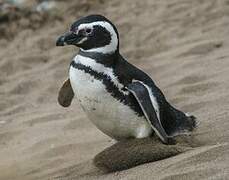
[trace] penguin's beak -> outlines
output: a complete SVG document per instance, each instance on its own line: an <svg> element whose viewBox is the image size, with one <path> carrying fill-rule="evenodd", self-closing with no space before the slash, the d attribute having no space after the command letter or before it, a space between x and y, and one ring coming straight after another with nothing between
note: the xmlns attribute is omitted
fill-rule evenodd
<svg viewBox="0 0 229 180"><path fill-rule="evenodd" d="M77 41L78 43L81 39L80 36L79 36L76 34L72 32L68 32L58 38L56 42L56 46L72 45L77 45Z"/></svg>

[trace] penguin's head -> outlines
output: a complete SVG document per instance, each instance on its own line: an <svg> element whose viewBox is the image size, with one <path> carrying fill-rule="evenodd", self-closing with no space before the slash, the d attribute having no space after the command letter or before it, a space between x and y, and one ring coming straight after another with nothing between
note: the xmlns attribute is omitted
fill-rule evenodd
<svg viewBox="0 0 229 180"><path fill-rule="evenodd" d="M56 43L57 46L72 45L74 45L80 48L84 51L89 52L111 53L118 51L119 47L119 37L118 32L116 28L108 19L101 15L90 15L85 17L81 18L72 24L69 31L63 35L59 37Z"/></svg>

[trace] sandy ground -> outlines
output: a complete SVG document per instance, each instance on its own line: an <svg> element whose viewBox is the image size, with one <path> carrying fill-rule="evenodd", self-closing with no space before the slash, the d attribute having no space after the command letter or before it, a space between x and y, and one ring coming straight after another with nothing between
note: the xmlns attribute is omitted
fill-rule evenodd
<svg viewBox="0 0 229 180"><path fill-rule="evenodd" d="M176 180L181 179L228 179L229 175L229 111L229 50L229 2L225 0L172 0L168 1L136 0L113 0L108 2L96 1L72 1L60 2L63 9L59 14L64 19L55 21L49 21L37 29L23 28L19 31L13 31L15 38L5 39L1 36L0 45L0 172L0 180L53 179L110 179L146 179ZM92 162L95 155L114 143L111 139L96 129L86 117L75 100L70 108L64 108L58 105L57 96L59 88L68 75L69 62L78 49L71 47L60 48L55 46L55 39L66 30L73 20L91 13L101 13L113 21L119 29L121 40L121 51L128 60L146 71L163 91L170 102L183 111L189 112L197 116L200 123L198 130L192 135L199 145L175 156L158 161L140 165L131 169L110 173L106 173L98 169ZM118 157L115 150L112 150L114 157ZM122 153L122 148L116 146ZM129 154L133 154L130 147ZM126 163L121 160L117 163Z"/></svg>

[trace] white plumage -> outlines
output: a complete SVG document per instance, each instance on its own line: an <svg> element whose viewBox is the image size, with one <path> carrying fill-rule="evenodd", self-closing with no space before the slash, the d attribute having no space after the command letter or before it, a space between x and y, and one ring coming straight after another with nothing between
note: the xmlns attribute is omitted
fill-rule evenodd
<svg viewBox="0 0 229 180"><path fill-rule="evenodd" d="M92 76L84 72L73 67L70 67L69 76L70 74L70 79L73 90L83 109L88 116L89 119L103 132L113 138L118 140L131 137L140 138L147 137L152 133L152 129L150 125L144 117L144 116L140 117L128 106L121 103L107 92L105 85L101 81L97 80ZM96 70L108 75L112 73L109 69L100 64L100 68L99 70L97 64L90 63L90 69ZM76 56L74 60L76 62L89 66L88 61L84 64L85 61L82 59L86 58L81 56Z"/></svg>

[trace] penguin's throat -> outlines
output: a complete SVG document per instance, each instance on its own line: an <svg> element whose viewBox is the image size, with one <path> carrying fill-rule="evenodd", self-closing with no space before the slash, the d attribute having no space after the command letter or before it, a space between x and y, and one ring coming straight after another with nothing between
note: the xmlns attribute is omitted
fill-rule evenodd
<svg viewBox="0 0 229 180"><path fill-rule="evenodd" d="M119 54L116 50L115 52L111 54L107 54L96 52L87 52L80 50L77 56L80 56L84 58L84 59L86 58L90 58L87 60L92 60L99 64L102 64L107 67L113 67L115 65L115 61L116 61L119 55ZM80 59L82 59L81 57Z"/></svg>

